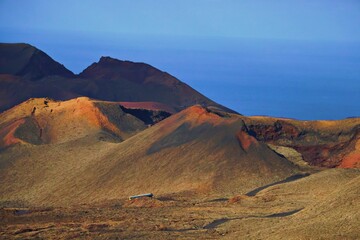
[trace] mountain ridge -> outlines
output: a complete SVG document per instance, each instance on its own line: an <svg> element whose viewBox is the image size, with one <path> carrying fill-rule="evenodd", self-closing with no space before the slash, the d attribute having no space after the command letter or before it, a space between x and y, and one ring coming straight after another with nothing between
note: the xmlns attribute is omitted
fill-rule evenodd
<svg viewBox="0 0 360 240"><path fill-rule="evenodd" d="M0 43L0 74L11 74L22 77L26 79L31 81L35 81L46 76L53 75L57 75L67 77L75 77L75 75L63 65L57 62L44 52L29 44L23 43L14 44L6 43Z"/></svg>
<svg viewBox="0 0 360 240"><path fill-rule="evenodd" d="M106 101L127 102L158 102L166 105L178 112L188 107L196 104L200 104L204 106L212 106L230 112L236 112L211 100L175 77L148 64L120 60L109 57L101 57L98 62L93 63L79 74L74 74L63 66L55 61L43 52L32 46L27 44L2 44L0 51L0 112L10 108L30 98L49 97L58 100L68 100L72 98L83 96ZM20 88L24 90L20 92L16 90ZM28 49L28 51L22 51L22 49Z"/></svg>
<svg viewBox="0 0 360 240"><path fill-rule="evenodd" d="M354 238L358 237L360 165L360 117L336 121L303 121L281 118L243 116L215 103L169 74L144 63L136 63L103 57L76 76L55 75L57 68L42 69L44 59L51 62L47 56L33 57L35 49L30 47L1 67L8 71L0 75L0 109L8 109L0 114L0 236L4 238L39 239L93 239L131 238L142 239L217 239L226 235L231 239L242 237L250 239L313 238ZM131 195L152 192L153 198L128 199Z"/></svg>

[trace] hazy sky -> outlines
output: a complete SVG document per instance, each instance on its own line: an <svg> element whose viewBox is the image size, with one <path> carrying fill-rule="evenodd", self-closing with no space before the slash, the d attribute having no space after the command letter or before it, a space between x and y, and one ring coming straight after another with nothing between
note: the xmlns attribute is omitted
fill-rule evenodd
<svg viewBox="0 0 360 240"><path fill-rule="evenodd" d="M41 30L45 31L84 32L99 34L161 35L188 36L196 36L209 37L213 36L259 38L311 39L320 40L344 40L349 41L360 40L360 0L354 0L227 0L177 0L172 1L166 0L135 0L99 1L63 0L59 1L37 0L0 0L0 27L22 30Z"/></svg>
<svg viewBox="0 0 360 240"><path fill-rule="evenodd" d="M309 119L336 119L360 115L360 0L191 0L120 0L116 1L46 0L0 0L0 42L27 42L39 48L77 74L102 56L110 56L121 59L148 63L177 77L212 99L241 113L249 115L268 115Z"/></svg>

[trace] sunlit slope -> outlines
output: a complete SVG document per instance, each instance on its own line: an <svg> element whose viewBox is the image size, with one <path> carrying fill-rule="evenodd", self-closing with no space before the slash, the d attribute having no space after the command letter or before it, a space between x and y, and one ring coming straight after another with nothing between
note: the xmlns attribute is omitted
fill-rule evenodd
<svg viewBox="0 0 360 240"><path fill-rule="evenodd" d="M271 220L270 219L263 223L259 223L259 226L263 225L263 227L251 232L253 233L246 237L252 239L260 238L277 239L358 239L359 230L358 226L360 219L360 192L359 188L360 180L360 172L355 170L347 170L335 169L321 172L300 180L296 183L291 183L275 187L260 195L267 196L271 195L284 201L293 201L296 199L306 203L303 210L281 221ZM233 227L236 227L234 222Z"/></svg>
<svg viewBox="0 0 360 240"><path fill-rule="evenodd" d="M31 99L1 114L0 123L0 148L5 148L13 145L17 143L39 145L39 144L60 143L78 139L87 136L93 136L97 135L101 139L107 139L117 141L121 141L146 128L145 123L136 117L123 111L119 104L113 103L90 100L91 99L83 97L63 102L59 102L44 98L35 99Z"/></svg>
<svg viewBox="0 0 360 240"><path fill-rule="evenodd" d="M295 181L275 185L267 188L257 193L255 197L247 198L240 198L239 202L233 204L242 209L238 217L222 225L218 230L230 233L224 239L235 239L241 236L245 239L357 239L359 232L358 224L360 215L359 188L358 188L360 173L359 169L345 169L335 168L321 171ZM254 209L254 205L256 210L263 213L257 215L250 212L250 216L242 217L244 212Z"/></svg>
<svg viewBox="0 0 360 240"><path fill-rule="evenodd" d="M103 142L88 136L71 141L55 144L36 146L18 146L8 149L1 154L2 166L0 177L3 183L0 191L1 201L22 204L33 204L37 205L58 204L62 205L122 198L134 194L146 192L152 192L157 196L171 193L194 194L217 196L230 196L240 193L244 193L259 186L283 179L299 172L299 168L289 161L275 153L264 144L257 141L247 133L239 116L215 111L198 106L194 106L174 115L120 143Z"/></svg>

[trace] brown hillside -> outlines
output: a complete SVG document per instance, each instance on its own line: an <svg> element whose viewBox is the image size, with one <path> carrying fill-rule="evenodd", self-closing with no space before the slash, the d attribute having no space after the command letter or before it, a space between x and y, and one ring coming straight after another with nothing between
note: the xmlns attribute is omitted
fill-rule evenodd
<svg viewBox="0 0 360 240"><path fill-rule="evenodd" d="M221 226L222 230L230 233L226 239L236 239L239 235L246 239L357 239L359 235L359 230L358 225L360 218L359 212L360 208L359 195L360 171L356 169L328 169L299 180L272 186L260 192L253 199L245 199L234 204L239 206L241 215L245 209L252 212L249 217L239 217ZM252 213L254 205L259 209L257 214ZM269 211L273 214L265 213L264 211Z"/></svg>
<svg viewBox="0 0 360 240"><path fill-rule="evenodd" d="M124 140L138 132L145 129L147 124L153 124L155 119L160 120L169 115L161 115L162 112L143 109L142 115L130 114L126 113L127 109L116 103L96 101L83 97L63 102L59 102L44 98L38 99L31 99L1 114L0 121L0 148L5 148L17 143L42 144L67 142L73 140L80 139L87 136L97 136L101 139L110 139L118 141ZM144 117L149 118L145 123Z"/></svg>
<svg viewBox="0 0 360 240"><path fill-rule="evenodd" d="M237 193L244 193L252 189L272 182L281 180L299 172L299 167L278 155L264 144L247 135L242 122L238 115L226 114L203 108L199 106L194 106L168 118L153 126L120 143L99 141L91 136L75 139L73 135L59 135L63 141L58 140L51 144L35 146L16 146L1 152L1 162L0 179L4 184L0 190L1 202L7 202L42 205L55 204L71 204L124 198L132 194L144 192L152 192L156 195L174 193L183 193L209 196L231 196ZM90 131L98 120L94 118L87 117L91 122L86 123ZM80 99L71 101L74 105Z"/></svg>

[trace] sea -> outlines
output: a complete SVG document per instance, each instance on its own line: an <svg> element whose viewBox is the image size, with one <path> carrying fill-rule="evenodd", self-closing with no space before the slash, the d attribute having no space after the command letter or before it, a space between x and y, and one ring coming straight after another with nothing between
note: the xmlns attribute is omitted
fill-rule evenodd
<svg viewBox="0 0 360 240"><path fill-rule="evenodd" d="M11 35L12 38L1 37L2 42L27 42L39 48L77 74L94 62L98 61L101 56L109 56L123 60L147 63L176 77L211 99L244 115L260 115L308 120L333 120L360 116L360 42L345 41L341 42L322 40L257 39L214 37L172 36L128 36L120 35L114 36L104 35L88 36L80 33L64 34L60 35L48 33L33 35L28 33L21 35Z"/></svg>

